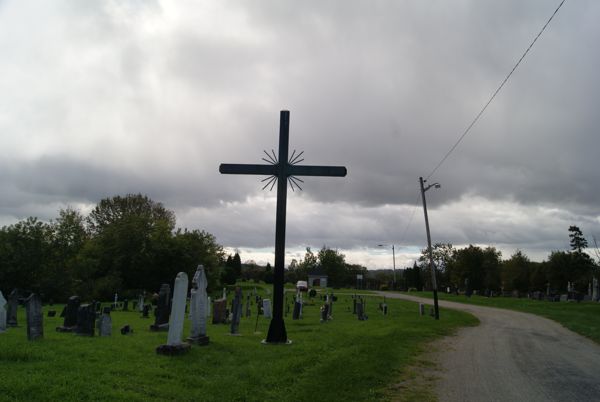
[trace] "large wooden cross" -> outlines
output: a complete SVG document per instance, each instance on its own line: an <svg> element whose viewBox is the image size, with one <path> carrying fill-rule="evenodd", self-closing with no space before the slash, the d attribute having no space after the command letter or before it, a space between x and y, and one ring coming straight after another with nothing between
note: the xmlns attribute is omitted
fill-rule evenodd
<svg viewBox="0 0 600 402"><path fill-rule="evenodd" d="M272 183L274 185L277 180L277 199L275 245L275 258L273 294L273 313L265 343L288 343L287 333L283 319L285 244L286 218L287 184L289 180L292 187L302 181L293 176L327 176L344 177L347 172L346 167L334 166L318 166L296 165L301 161L298 154L289 159L289 127L290 111L281 111L280 116L279 147L279 158L273 158L269 156L268 165L256 164L220 164L219 171L223 174L240 174L265 175L270 177L262 181L269 180L265 188Z"/></svg>

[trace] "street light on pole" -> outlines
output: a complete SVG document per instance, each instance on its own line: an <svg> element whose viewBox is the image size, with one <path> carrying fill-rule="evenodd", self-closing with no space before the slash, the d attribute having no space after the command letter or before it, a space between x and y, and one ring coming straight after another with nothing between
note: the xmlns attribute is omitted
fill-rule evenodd
<svg viewBox="0 0 600 402"><path fill-rule="evenodd" d="M428 246L429 261L430 269L432 277L432 286L433 290L434 302L435 319L439 321L439 310L438 303L437 286L435 269L434 267L430 233L426 203L425 192L431 188L439 188L442 186L438 183L434 183L424 187L425 180L421 177L419 179L420 183L420 187L424 212Z"/></svg>
<svg viewBox="0 0 600 402"><path fill-rule="evenodd" d="M396 288L396 278L395 259L395 247L392 243L391 248L392 246L393 258L393 282L392 287L394 291ZM389 245L383 244L379 244L376 246L381 247L389 247Z"/></svg>

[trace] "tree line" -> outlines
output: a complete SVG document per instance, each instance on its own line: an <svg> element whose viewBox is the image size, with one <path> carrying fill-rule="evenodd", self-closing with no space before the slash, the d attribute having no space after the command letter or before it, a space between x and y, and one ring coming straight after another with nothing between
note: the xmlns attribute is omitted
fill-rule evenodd
<svg viewBox="0 0 600 402"><path fill-rule="evenodd" d="M102 199L87 216L72 208L61 209L56 219L46 222L31 217L0 229L0 289L6 294L16 288L24 294L35 291L46 300L62 301L75 294L90 300L111 300L116 291L122 297L135 297L141 292L157 292L161 283L171 283L178 272L183 271L192 276L198 264L202 263L208 271L209 289L220 286L220 268L224 260L223 248L216 243L214 236L204 231L176 228L175 214L160 203L140 194L125 195Z"/></svg>
<svg viewBox="0 0 600 402"><path fill-rule="evenodd" d="M585 251L588 247L588 243L578 226L569 226L570 250L564 251L552 251L547 260L540 262L532 262L522 251L518 250L507 260L501 260L501 252L494 247L483 248L471 245L461 249L456 249L450 244L439 243L432 246L432 251L438 288L465 289L467 285L474 290L487 291L517 291L523 293L538 291L557 293L566 293L568 283L572 283L576 291L586 294L593 277L599 278L600 270L597 262ZM427 249L423 249L419 260L410 268L404 269L401 286L406 288L431 289L431 274Z"/></svg>

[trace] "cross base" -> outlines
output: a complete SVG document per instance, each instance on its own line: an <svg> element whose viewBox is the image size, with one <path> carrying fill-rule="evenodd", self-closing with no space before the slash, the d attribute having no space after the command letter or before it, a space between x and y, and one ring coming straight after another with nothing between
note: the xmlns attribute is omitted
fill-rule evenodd
<svg viewBox="0 0 600 402"><path fill-rule="evenodd" d="M288 342L286 329L285 328L284 322L282 318L273 317L270 324L266 340L263 342L270 344L279 344Z"/></svg>

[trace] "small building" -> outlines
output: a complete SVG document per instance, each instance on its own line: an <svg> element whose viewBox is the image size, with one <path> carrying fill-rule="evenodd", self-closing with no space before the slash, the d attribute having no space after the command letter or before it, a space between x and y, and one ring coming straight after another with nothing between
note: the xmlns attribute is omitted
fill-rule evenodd
<svg viewBox="0 0 600 402"><path fill-rule="evenodd" d="M322 268L318 267L315 271L309 272L308 277L308 288L317 287L321 287L325 288L328 284L328 276Z"/></svg>

